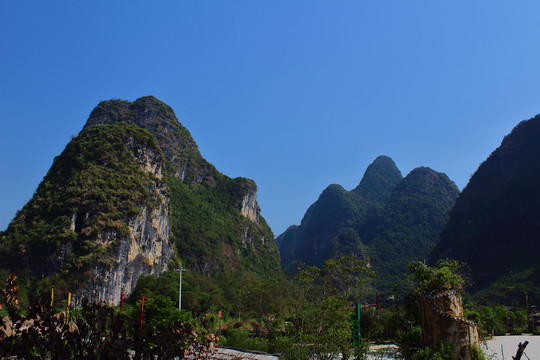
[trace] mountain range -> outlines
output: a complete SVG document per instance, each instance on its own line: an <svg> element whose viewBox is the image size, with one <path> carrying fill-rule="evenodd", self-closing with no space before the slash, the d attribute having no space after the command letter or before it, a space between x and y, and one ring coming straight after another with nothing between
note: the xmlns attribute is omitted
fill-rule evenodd
<svg viewBox="0 0 540 360"><path fill-rule="evenodd" d="M330 185L322 192L317 201L308 208L300 224L291 226L276 239L281 253L282 266L286 267L296 260L312 265L319 265L326 259L349 255L360 257L369 257L371 264L380 277L380 284L389 284L405 273L407 263L413 260L423 260L429 258L430 253L437 242L439 234L446 222L450 211L459 193L458 188L446 175L425 167L420 167L413 170L404 178L392 159L386 156L380 156L369 165L357 187L349 191L336 184Z"/></svg>
<svg viewBox="0 0 540 360"><path fill-rule="evenodd" d="M252 281L278 274L297 260L310 265L320 265L327 259L350 255L369 259L370 266L380 275L375 285L385 290L402 278L410 261L417 260L430 262L449 257L465 262L471 269L472 291L480 302L520 303L526 291L536 301L540 300L540 266L537 259L540 248L540 115L518 124L477 170L462 193L445 174L426 167L418 167L404 177L390 156L379 156L367 168L358 186L349 191L337 184L330 184L307 210L300 224L291 226L276 239L260 212L255 181L245 178L231 178L221 173L201 155L195 141L170 107L152 96L146 96L135 101L111 100L101 102L91 113L84 127L56 158L31 199L16 215L5 231L0 232L0 278L12 271L19 276L23 299L31 303L53 288L60 299L71 291L77 296L113 304L133 292L141 275L161 275L182 265L194 271L189 280L208 290L217 286L207 279L220 279L220 286L231 287L231 278L240 283L248 277Z"/></svg>

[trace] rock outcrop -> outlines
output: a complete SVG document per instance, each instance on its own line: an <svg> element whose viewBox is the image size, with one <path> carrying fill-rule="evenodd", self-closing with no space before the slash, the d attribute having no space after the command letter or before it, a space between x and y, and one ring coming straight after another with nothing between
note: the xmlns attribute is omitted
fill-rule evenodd
<svg viewBox="0 0 540 360"><path fill-rule="evenodd" d="M132 124L147 130L154 135L168 163L168 172L175 175L180 181L202 183L209 175L212 179L215 170L213 166L205 161L199 151L196 143L187 129L181 125L171 107L152 96L144 96L133 102L122 100L112 100L102 101L91 113L83 129L89 128L98 125L120 123Z"/></svg>
<svg viewBox="0 0 540 360"><path fill-rule="evenodd" d="M426 296L422 296L422 338L424 346L428 346L434 349L438 349L442 344L454 346L455 359L471 359L471 346L479 346L479 338L477 326L475 323L464 318L461 295L454 291L446 291L439 293L432 293Z"/></svg>
<svg viewBox="0 0 540 360"><path fill-rule="evenodd" d="M168 269L168 263L174 256L174 248L170 239L169 200L167 185L162 181L163 169L163 160L159 151L139 146L132 137L127 145L133 152L137 162L143 171L151 174L155 179L149 187L148 192L156 206L152 208L145 204L141 204L139 213L128 220L128 234L124 235L116 231L104 231L99 233L96 240L101 246L107 247L115 241L119 244L109 255L109 261L101 263L91 269L91 275L89 283L77 292L78 296L85 297L91 301L102 302L109 304L118 304L121 299L122 289L125 297L130 295L141 275L158 275Z"/></svg>
<svg viewBox="0 0 540 360"><path fill-rule="evenodd" d="M250 188L243 198L242 203L241 214L255 223L258 223L259 221L260 208L259 207L256 198L256 189Z"/></svg>

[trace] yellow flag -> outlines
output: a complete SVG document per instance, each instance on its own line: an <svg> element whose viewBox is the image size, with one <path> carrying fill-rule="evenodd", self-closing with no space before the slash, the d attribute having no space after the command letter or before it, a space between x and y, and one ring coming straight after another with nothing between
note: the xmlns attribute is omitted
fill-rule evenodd
<svg viewBox="0 0 540 360"><path fill-rule="evenodd" d="M70 304L71 306L71 293L68 293L68 299L66 315L66 324L69 324Z"/></svg>

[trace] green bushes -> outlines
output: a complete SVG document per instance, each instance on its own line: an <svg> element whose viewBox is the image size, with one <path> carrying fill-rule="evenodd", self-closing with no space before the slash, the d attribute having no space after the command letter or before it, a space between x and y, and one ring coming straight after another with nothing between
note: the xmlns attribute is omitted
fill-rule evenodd
<svg viewBox="0 0 540 360"><path fill-rule="evenodd" d="M274 352L273 349L269 343L268 339L254 336L251 335L249 330L245 330L234 328L230 328L223 332L224 336L220 338L220 343L232 347L242 349L248 349L261 351L268 352Z"/></svg>
<svg viewBox="0 0 540 360"><path fill-rule="evenodd" d="M424 294L428 294L433 291L454 290L461 292L465 286L464 273L466 265L454 259L443 259L438 261L436 267L430 267L418 261L409 263L408 268L410 279L416 283L418 291Z"/></svg>
<svg viewBox="0 0 540 360"><path fill-rule="evenodd" d="M362 330L365 337L371 341L382 342L391 339L399 339L402 334L409 331L412 317L401 307L393 307L395 308L388 309L376 310L372 308L363 308L361 312L361 318Z"/></svg>
<svg viewBox="0 0 540 360"><path fill-rule="evenodd" d="M257 329L250 333L246 328L235 329L234 325L229 327L225 333L227 344L237 344L236 346L254 346L258 349L282 354L285 359L304 359L314 356L321 358L329 358L341 353L346 357L351 351L352 327L352 311L349 300L352 299L352 288L369 281L373 275L367 267L367 261L349 257L329 260L320 268L299 264L292 276L286 280L272 279L259 283L246 281L240 288L246 300L245 310L252 309L248 314L261 320L261 335L257 334Z"/></svg>
<svg viewBox="0 0 540 360"><path fill-rule="evenodd" d="M241 178L232 179L220 174L216 174L211 185L192 184L169 178L168 182L172 196L170 205L171 213L171 224L175 247L186 261L186 266L192 269L203 269L207 273L223 273L228 276L236 272L246 272L262 275L279 271L279 254L273 241L264 242L264 239L273 239L273 234L268 226L261 217L258 224L247 219L240 213L242 196L246 193L249 180Z"/></svg>
<svg viewBox="0 0 540 360"><path fill-rule="evenodd" d="M146 304L143 324L140 319L140 304L123 313L116 311L112 308L102 304L92 304L84 299L80 308L72 310L69 317L64 313L56 313L50 305L50 299L44 299L41 303L32 305L24 316L20 310L16 277L12 275L8 279L8 284L2 293L3 301L9 314L9 320L0 317L0 358L7 358L11 357L35 359L47 358L60 359L130 359L133 353L135 359L149 358L172 359L177 356L184 358L189 355L196 359L204 358L215 340L214 336L193 321L183 321L178 318L179 312L165 314L170 305L165 298L152 299Z"/></svg>
<svg viewBox="0 0 540 360"><path fill-rule="evenodd" d="M455 357L454 348L452 345L445 345L436 350L432 349L428 347L425 347L421 349L414 355L414 359L419 360L454 360Z"/></svg>
<svg viewBox="0 0 540 360"><path fill-rule="evenodd" d="M471 348L471 359L474 360L484 360L486 359L486 355L482 349L478 346L474 345Z"/></svg>
<svg viewBox="0 0 540 360"><path fill-rule="evenodd" d="M479 309L479 324L481 332L484 336L501 335L508 333L519 333L527 331L527 317L525 309L516 309L510 310L505 307L500 305L495 307L484 306Z"/></svg>
<svg viewBox="0 0 540 360"><path fill-rule="evenodd" d="M247 274L240 276L206 277L194 271L185 271L183 279L183 308L197 315L204 315L209 312L208 326L217 332L218 321L215 315L218 310L223 310L221 322L222 344L239 348L245 348L283 354L287 359L305 359L313 353L320 357L330 354L347 353L351 350L352 325L350 300L359 295L351 290L357 286L363 287L373 275L367 266L367 261L348 257L327 261L322 268L299 266L295 274L288 278L278 276L263 279ZM133 305L143 294L148 298L148 313L161 309L153 317L174 320L175 309L178 299L178 273L168 271L158 278L151 276L142 276L128 302ZM151 324L158 329L167 321Z"/></svg>

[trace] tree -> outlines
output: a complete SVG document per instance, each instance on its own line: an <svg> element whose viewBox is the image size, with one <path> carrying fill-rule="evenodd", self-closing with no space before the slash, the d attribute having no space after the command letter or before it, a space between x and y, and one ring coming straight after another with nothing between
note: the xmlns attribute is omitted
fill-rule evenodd
<svg viewBox="0 0 540 360"><path fill-rule="evenodd" d="M355 256L344 256L337 259L330 259L326 260L321 270L320 274L325 285L331 290L333 294L337 294L341 293L345 298L350 299L354 290L358 290L355 295L357 299L363 291L366 284L375 278L375 272L370 269L368 265L368 259L359 259Z"/></svg>
<svg viewBox="0 0 540 360"><path fill-rule="evenodd" d="M453 259L440 259L435 267L428 266L421 262L417 261L412 262L408 264L409 279L417 285L417 290L424 294L428 294L434 291L455 290L462 293L466 283L466 271L468 268L466 264Z"/></svg>
<svg viewBox="0 0 540 360"><path fill-rule="evenodd" d="M350 301L353 289L357 288L361 289L374 277L374 273L369 269L367 260L360 260L353 256L347 256L337 259L327 259L322 267L308 266L300 262L296 263L295 274L290 280L293 312L285 336L280 340L279 349L287 359L296 359L307 358L311 356L322 359L332 359L340 353L346 358L351 348L352 329Z"/></svg>

